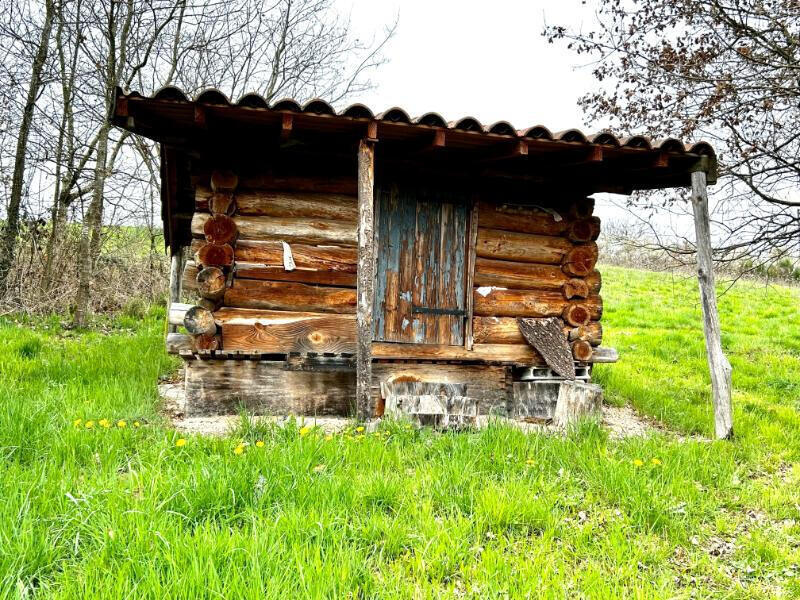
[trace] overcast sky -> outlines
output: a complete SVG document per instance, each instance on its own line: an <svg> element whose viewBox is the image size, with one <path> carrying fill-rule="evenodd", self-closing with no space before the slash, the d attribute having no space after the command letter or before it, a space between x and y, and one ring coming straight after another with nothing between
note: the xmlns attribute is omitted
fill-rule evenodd
<svg viewBox="0 0 800 600"><path fill-rule="evenodd" d="M482 1L416 0L337 0L341 12L350 15L354 31L365 38L399 16L399 27L386 52L389 62L372 75L376 89L358 98L377 112L396 104L414 116L434 110L450 121L469 114L485 124L507 119L518 129L541 123L554 130L585 126L576 101L593 83L589 68L574 68L578 58L566 50L563 44L550 45L541 35L544 22L578 26L583 18L591 18L591 12L577 0L524 1L498 0Z"/></svg>

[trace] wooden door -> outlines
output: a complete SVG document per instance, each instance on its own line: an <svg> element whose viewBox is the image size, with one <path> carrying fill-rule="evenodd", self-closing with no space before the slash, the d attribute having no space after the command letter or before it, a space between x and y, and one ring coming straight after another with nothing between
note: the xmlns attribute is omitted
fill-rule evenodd
<svg viewBox="0 0 800 600"><path fill-rule="evenodd" d="M374 339L378 341L459 345L464 343L465 307L465 256L468 206L458 198L436 191L391 186L376 188L377 236L377 259L374 313Z"/></svg>

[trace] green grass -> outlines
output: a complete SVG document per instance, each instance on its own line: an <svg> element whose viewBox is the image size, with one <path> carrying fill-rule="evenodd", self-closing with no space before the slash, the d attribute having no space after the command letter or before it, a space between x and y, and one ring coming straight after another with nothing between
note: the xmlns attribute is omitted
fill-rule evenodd
<svg viewBox="0 0 800 600"><path fill-rule="evenodd" d="M65 332L53 321L0 324L0 499L0 598L464 598L691 598L788 598L800 596L800 298L797 290L741 284L720 299L725 346L734 368L736 440L717 443L667 434L613 442L593 423L586 423L564 438L528 435L498 425L476 433L438 434L387 423L378 436L351 432L328 439L314 430L302 435L299 423L279 430L246 422L227 439L188 438L184 447L159 415L155 381L177 365L162 352L163 310L137 311L100 323L92 332ZM632 405L678 432L707 436L713 431L696 283L659 274L605 268L606 342L620 350L621 362L596 370L611 403ZM240 456L233 451L242 440L250 444Z"/></svg>

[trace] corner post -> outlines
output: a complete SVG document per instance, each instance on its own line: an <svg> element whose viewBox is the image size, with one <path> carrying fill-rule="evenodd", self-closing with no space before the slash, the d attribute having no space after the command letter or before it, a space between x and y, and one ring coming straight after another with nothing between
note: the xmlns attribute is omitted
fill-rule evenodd
<svg viewBox="0 0 800 600"><path fill-rule="evenodd" d="M360 140L358 151L358 255L357 308L356 401L357 418L366 421L371 417L371 406L372 356L371 352L375 271L375 255L373 239L374 225L374 135Z"/></svg>
<svg viewBox="0 0 800 600"><path fill-rule="evenodd" d="M721 329L716 298L707 190L707 173L709 169L708 158L703 157L691 171L691 198L694 216L699 285L703 317L704 334L712 386L712 400L714 409L715 435L716 439L730 439L733 435L733 430L731 366L723 351L721 341Z"/></svg>
<svg viewBox="0 0 800 600"><path fill-rule="evenodd" d="M169 312L170 307L174 304L180 301L182 289L182 277L184 248L179 246L175 251L171 253L169 293L169 305L166 312ZM168 327L168 332L173 333L177 332L178 326L171 323Z"/></svg>

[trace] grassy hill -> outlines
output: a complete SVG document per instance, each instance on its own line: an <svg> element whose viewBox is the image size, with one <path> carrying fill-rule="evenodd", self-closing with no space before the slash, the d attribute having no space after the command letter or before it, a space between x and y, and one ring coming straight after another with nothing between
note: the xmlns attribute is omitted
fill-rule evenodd
<svg viewBox="0 0 800 600"><path fill-rule="evenodd" d="M247 425L227 439L181 438L159 417L155 381L178 365L163 353L164 309L102 321L89 333L63 332L56 322L2 322L0 378L0 598L452 598L566 597L587 598L800 597L800 295L796 289L740 284L720 299L724 344L733 365L736 440L714 443L700 438L713 432L709 388L695 281L659 274L605 267L605 343L620 350L621 363L596 369L610 403L628 404L666 424L673 432L615 442L594 424L585 424L565 438L529 435L500 426L474 433L438 434L389 424L374 436L354 430L331 438L296 426L283 430Z"/></svg>

